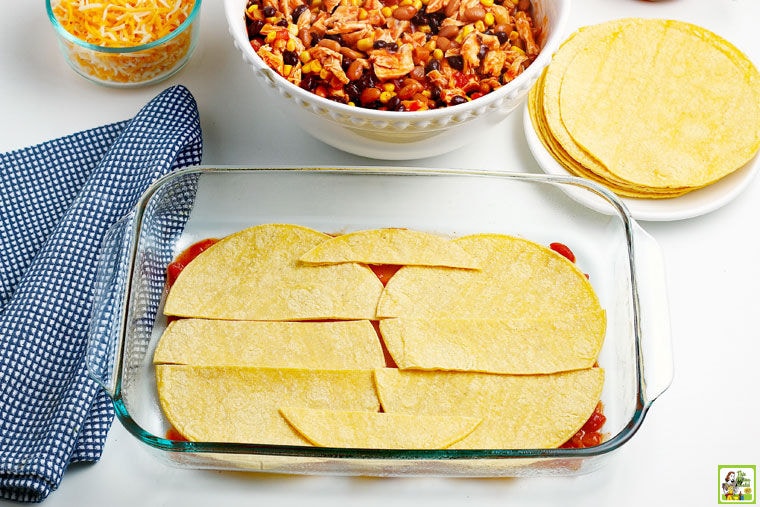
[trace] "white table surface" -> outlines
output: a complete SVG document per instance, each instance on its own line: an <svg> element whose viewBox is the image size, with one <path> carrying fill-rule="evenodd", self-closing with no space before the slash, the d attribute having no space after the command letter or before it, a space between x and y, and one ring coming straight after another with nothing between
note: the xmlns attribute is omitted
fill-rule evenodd
<svg viewBox="0 0 760 507"><path fill-rule="evenodd" d="M719 464L760 464L756 395L760 352L760 289L759 241L760 181L755 181L735 201L705 216L674 222L641 223L662 247L666 261L676 379L654 405L640 430L604 470L585 476L559 479L388 479L282 476L178 470L157 462L115 421L100 463L69 469L59 489L44 502L46 506L225 505L395 505L506 505L621 506L664 505L704 506L717 504L717 468ZM93 85L70 70L61 57L42 1L4 1L0 26L0 153L129 117L169 84L180 83L190 88L199 105L204 141L204 164L295 165L392 164L344 154L287 125L286 118L268 104L231 42L220 1L206 0L202 8L202 34L195 55L185 69L169 81L148 88L120 90ZM568 33L579 26L625 16L668 17L701 24L733 42L758 65L760 61L760 0L664 0L653 3L637 0L574 0ZM403 164L425 167L490 168L497 170L540 171L525 143L520 113L511 116L478 142L447 155Z"/></svg>

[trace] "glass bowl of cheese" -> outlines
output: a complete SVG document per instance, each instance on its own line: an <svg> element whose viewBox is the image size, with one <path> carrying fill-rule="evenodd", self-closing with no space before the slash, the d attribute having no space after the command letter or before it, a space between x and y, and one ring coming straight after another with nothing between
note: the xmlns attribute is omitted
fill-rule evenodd
<svg viewBox="0 0 760 507"><path fill-rule="evenodd" d="M105 2L86 0L46 0L46 7L49 18L57 34L60 48L68 64L79 74L95 83L117 87L129 87L153 84L163 80L179 71L189 60L197 43L199 13L202 0L120 0Z"/></svg>

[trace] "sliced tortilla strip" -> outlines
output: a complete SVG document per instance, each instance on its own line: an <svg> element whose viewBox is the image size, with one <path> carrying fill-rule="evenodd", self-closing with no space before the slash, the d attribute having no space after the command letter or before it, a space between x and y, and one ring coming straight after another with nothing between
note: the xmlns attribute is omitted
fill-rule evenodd
<svg viewBox="0 0 760 507"><path fill-rule="evenodd" d="M573 436L589 418L601 396L605 372L600 367L545 375L500 375L481 373L423 372L386 368L375 370L375 380L383 411L390 413L410 413L440 415L452 414L484 418L482 423L470 434L450 448L499 449L556 448Z"/></svg>
<svg viewBox="0 0 760 507"><path fill-rule="evenodd" d="M340 235L319 244L301 257L302 262L317 264L329 264L349 262L357 262L367 264L411 265L442 266L477 269L477 262L458 245L448 238L430 233L398 228L385 228L358 231Z"/></svg>
<svg viewBox="0 0 760 507"><path fill-rule="evenodd" d="M297 322L234 321L198 319L188 319L175 320L169 324L159 341L154 354L154 363L185 364L200 366L248 366L326 369L371 369L384 366L385 362L382 349L371 321Z"/></svg>
<svg viewBox="0 0 760 507"><path fill-rule="evenodd" d="M304 227L287 224L267 224L252 227L226 237L202 253L184 268L169 292L164 309L166 315L215 319L245 320L373 319L375 315L375 307L383 285L367 266L351 263L320 266L305 265L297 261L301 255L330 236Z"/></svg>
<svg viewBox="0 0 760 507"><path fill-rule="evenodd" d="M324 370L235 367L212 367L181 365L156 365L157 386L160 403L164 414L175 429L190 441L299 445L310 445L279 414L278 407L285 405L327 409L377 411L379 406L373 382L371 370Z"/></svg>
<svg viewBox="0 0 760 507"><path fill-rule="evenodd" d="M506 319L550 319L562 315L587 311L597 311L600 307L598 299L585 275L570 261L548 248L527 240L500 234L475 234L454 240L466 251L479 260L481 270L459 270L441 267L404 266L390 279L381 295L377 311L378 318L407 317L425 319L463 318Z"/></svg>
<svg viewBox="0 0 760 507"><path fill-rule="evenodd" d="M606 324L605 310L598 310L559 316L549 319L516 319L512 320L472 319L422 319L394 318L380 321L380 332L388 350L397 366L402 369L469 371L515 374L538 374L588 368L594 365L604 340Z"/></svg>
<svg viewBox="0 0 760 507"><path fill-rule="evenodd" d="M305 438L315 445L322 447L366 448L379 449L444 449L459 441L473 431L483 419L476 417L466 417L449 415L437 416L414 414L394 414L374 412L321 410L296 407L282 407L280 412L289 423Z"/></svg>

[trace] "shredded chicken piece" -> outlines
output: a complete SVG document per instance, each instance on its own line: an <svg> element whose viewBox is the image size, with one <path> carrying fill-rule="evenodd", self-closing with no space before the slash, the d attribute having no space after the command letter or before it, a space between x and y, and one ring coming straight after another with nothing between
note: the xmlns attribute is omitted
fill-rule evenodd
<svg viewBox="0 0 760 507"><path fill-rule="evenodd" d="M338 52L323 46L315 46L310 49L309 52L312 58L317 59L323 67L331 72L338 80L344 84L350 82L343 69L341 64L342 60L342 55Z"/></svg>
<svg viewBox="0 0 760 507"><path fill-rule="evenodd" d="M525 52L529 55L534 56L538 54L540 50L534 39L531 22L527 15L524 11L517 11L514 16L516 29L521 38L525 41Z"/></svg>
<svg viewBox="0 0 760 507"><path fill-rule="evenodd" d="M378 78L382 80L401 78L411 71L414 67L412 48L411 44L403 44L397 52L391 52L385 49L373 50L370 54L370 61L372 62L375 73Z"/></svg>

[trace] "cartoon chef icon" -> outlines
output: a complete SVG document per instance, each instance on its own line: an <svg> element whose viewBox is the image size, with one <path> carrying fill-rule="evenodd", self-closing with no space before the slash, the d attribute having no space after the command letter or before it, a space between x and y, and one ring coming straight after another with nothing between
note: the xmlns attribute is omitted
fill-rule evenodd
<svg viewBox="0 0 760 507"><path fill-rule="evenodd" d="M726 500L732 499L735 493L736 485L736 475L734 471L729 471L726 476L722 485L722 489L724 496Z"/></svg>

